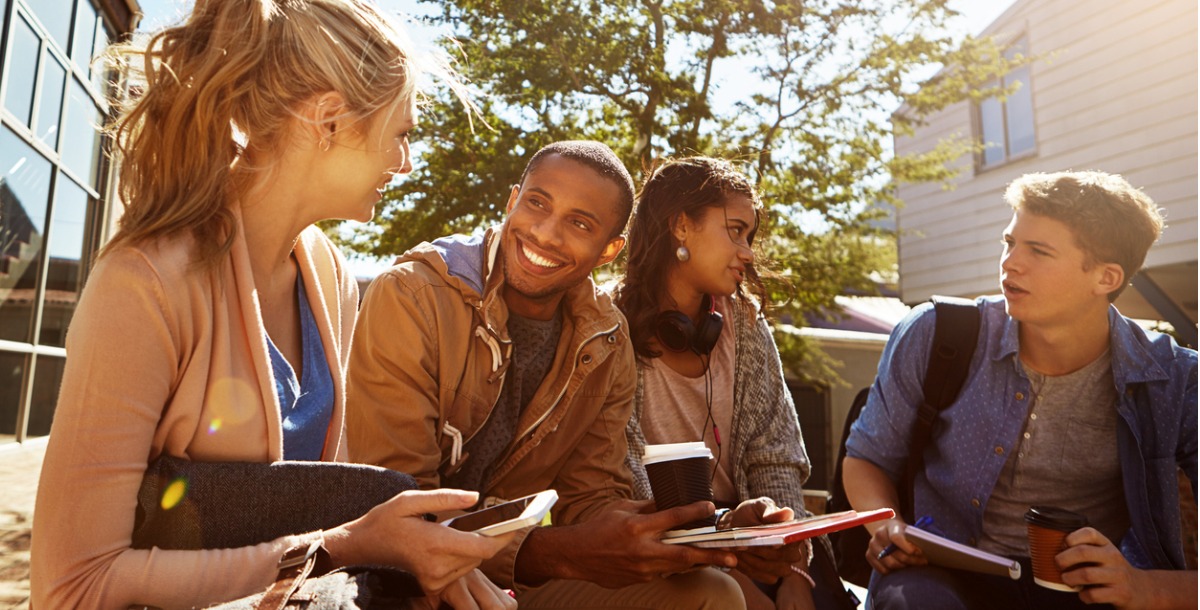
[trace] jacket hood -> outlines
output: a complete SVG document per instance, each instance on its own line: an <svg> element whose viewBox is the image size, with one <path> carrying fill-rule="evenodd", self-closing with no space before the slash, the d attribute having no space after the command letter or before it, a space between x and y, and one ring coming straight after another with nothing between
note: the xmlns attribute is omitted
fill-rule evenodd
<svg viewBox="0 0 1200 610"><path fill-rule="evenodd" d="M506 328L508 311L502 297L504 282L503 266L500 258L502 225L495 225L480 235L453 235L420 244L399 257L395 263L418 262L426 265L443 277L447 283L459 289L465 301L482 310L489 326L496 330ZM564 294L564 314L572 319L577 333L591 334L625 325L625 321L608 294L597 287L593 281L587 279ZM496 333L506 339L507 332Z"/></svg>

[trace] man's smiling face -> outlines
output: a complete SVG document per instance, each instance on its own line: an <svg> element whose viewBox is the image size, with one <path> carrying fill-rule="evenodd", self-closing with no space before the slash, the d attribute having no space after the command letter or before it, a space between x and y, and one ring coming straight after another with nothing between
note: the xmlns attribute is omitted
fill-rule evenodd
<svg viewBox="0 0 1200 610"><path fill-rule="evenodd" d="M612 237L620 222L619 213L621 192L616 183L583 163L558 155L543 158L525 177L524 182L513 190L508 203L508 214L502 233L502 252L506 286L504 297L511 310L525 317L544 319L553 314L563 294L587 279L593 269L614 259L625 241L620 237Z"/></svg>

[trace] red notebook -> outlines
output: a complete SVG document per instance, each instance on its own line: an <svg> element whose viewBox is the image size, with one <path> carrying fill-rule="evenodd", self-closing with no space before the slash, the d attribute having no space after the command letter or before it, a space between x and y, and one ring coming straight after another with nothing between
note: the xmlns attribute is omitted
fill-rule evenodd
<svg viewBox="0 0 1200 610"><path fill-rule="evenodd" d="M703 532L685 533L672 536L670 532L661 541L668 544L686 544L697 547L710 548L764 546L779 546L876 521L892 518L896 515L890 507L862 512L848 511L773 524Z"/></svg>

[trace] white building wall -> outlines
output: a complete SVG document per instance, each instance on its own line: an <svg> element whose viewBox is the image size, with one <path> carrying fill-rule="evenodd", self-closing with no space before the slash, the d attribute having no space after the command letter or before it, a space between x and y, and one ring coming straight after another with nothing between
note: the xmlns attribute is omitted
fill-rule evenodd
<svg viewBox="0 0 1200 610"><path fill-rule="evenodd" d="M1024 36L1031 54L1045 56L1031 66L1031 84L1037 145L1034 154L987 170L976 170L971 154L957 160L963 171L951 190L936 184L900 185L897 192L906 205L898 213L901 299L911 304L934 294L972 295L996 292L1001 232L1011 215L1001 196L1008 182L1027 172L1094 169L1121 174L1166 210L1168 227L1147 258L1147 269L1183 263L1196 267L1197 251L1197 3L1193 0L1130 2L1126 0L1019 0L984 32L1004 41ZM941 139L972 134L972 107L964 102L939 113L912 136L896 138L896 154L929 150ZM1144 310L1145 303L1130 289L1117 304L1124 310ZM1194 317L1195 295L1189 296Z"/></svg>

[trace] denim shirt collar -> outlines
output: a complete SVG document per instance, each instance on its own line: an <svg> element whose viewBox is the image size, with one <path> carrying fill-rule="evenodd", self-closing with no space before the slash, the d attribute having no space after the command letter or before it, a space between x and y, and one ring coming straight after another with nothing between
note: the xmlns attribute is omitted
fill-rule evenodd
<svg viewBox="0 0 1200 610"><path fill-rule="evenodd" d="M1147 335L1133 321L1123 317L1114 306L1109 305L1110 350L1113 354L1112 365L1114 382L1118 392L1123 393L1128 385L1158 381L1170 381L1170 376L1149 348Z"/></svg>
<svg viewBox="0 0 1200 610"><path fill-rule="evenodd" d="M1164 381L1169 379L1169 375L1159 364L1145 344L1145 333L1130 327L1136 324L1121 315L1115 306L1110 304L1108 310L1110 352L1112 356L1113 379L1117 392L1122 394L1129 385L1154 381ZM983 311L1001 313L1001 337L989 356L994 361L1011 358L1016 367L1016 357L1019 352L1019 322L1007 315L1002 307Z"/></svg>

